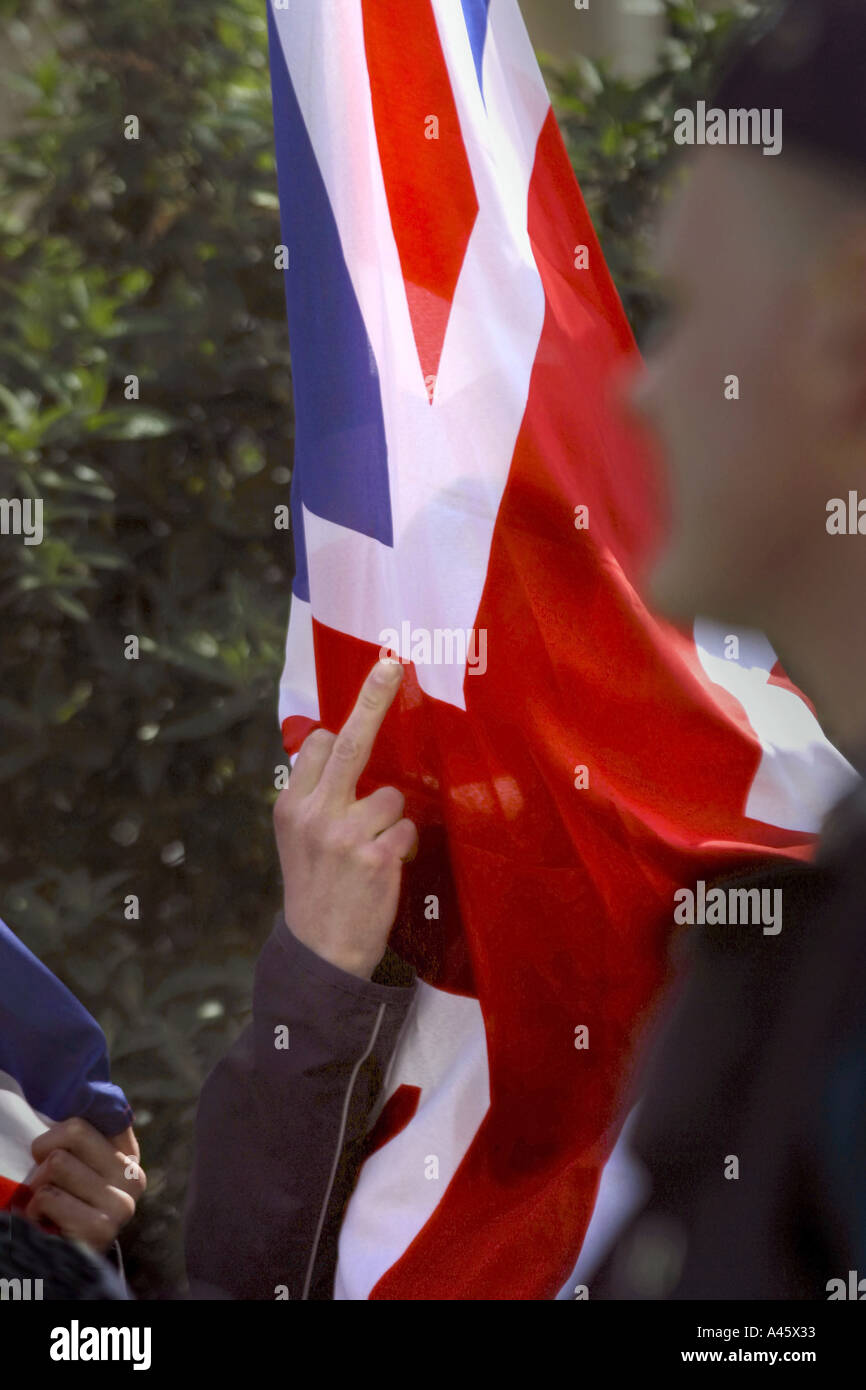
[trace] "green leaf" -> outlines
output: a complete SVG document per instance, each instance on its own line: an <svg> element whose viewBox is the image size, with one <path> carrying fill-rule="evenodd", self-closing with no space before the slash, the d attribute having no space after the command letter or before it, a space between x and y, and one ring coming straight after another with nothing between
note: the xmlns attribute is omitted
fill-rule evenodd
<svg viewBox="0 0 866 1390"><path fill-rule="evenodd" d="M71 595L60 590L54 590L51 595L52 602L60 611L74 620L82 623L87 622L90 616L86 607L77 599Z"/></svg>
<svg viewBox="0 0 866 1390"><path fill-rule="evenodd" d="M162 411L130 405L128 409L114 409L90 416L84 422L85 428L91 433L105 438L119 440L135 440L159 437L172 432L180 423Z"/></svg>

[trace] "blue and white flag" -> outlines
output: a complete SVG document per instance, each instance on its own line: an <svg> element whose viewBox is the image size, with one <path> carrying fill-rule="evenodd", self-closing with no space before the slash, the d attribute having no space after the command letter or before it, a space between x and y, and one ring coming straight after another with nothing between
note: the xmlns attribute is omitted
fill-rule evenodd
<svg viewBox="0 0 866 1390"><path fill-rule="evenodd" d="M119 1134L132 1123L133 1113L123 1092L110 1080L106 1041L101 1028L64 984L36 958L1 920L0 925L0 1210L19 1203L25 1194L20 1191L34 1166L30 1148L34 1139L52 1124L78 1115L108 1137Z"/></svg>

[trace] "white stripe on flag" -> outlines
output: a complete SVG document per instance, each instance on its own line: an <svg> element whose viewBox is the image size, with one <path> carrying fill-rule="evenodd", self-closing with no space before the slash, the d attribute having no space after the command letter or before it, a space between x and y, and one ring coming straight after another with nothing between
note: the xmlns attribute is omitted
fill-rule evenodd
<svg viewBox="0 0 866 1390"><path fill-rule="evenodd" d="M24 1182L34 1169L35 1165L30 1150L33 1140L54 1122L34 1111L25 1098L18 1083L7 1073L0 1071L0 1176L15 1182Z"/></svg>
<svg viewBox="0 0 866 1390"><path fill-rule="evenodd" d="M703 618L694 624L694 639L701 665L710 679L738 699L761 746L761 761L752 783L744 811L748 817L788 830L817 835L830 808L858 781L855 769L828 740L805 701L782 686L769 684L769 676L778 659L766 636L754 630L731 630ZM739 648L736 660L725 655L729 637L737 636Z"/></svg>
<svg viewBox="0 0 866 1390"><path fill-rule="evenodd" d="M408 1126L366 1160L345 1214L339 1240L339 1256L334 1295L335 1300L365 1300L384 1273L397 1261L433 1213L463 1159L490 1105L489 1074L485 1029L479 1001L445 992L418 980L418 993L383 1092L387 1099L402 1084L421 1087L418 1109Z"/></svg>
<svg viewBox="0 0 866 1390"><path fill-rule="evenodd" d="M291 600L290 616L286 641L286 657L279 689L279 725L289 716L306 716L318 723L320 716L315 661L311 605L293 594Z"/></svg>

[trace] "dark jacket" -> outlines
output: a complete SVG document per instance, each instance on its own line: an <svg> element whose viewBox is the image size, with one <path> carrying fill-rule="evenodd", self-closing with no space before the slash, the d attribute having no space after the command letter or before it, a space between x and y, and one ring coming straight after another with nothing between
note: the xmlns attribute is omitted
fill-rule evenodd
<svg viewBox="0 0 866 1390"><path fill-rule="evenodd" d="M753 927L707 926L695 935L686 981L642 1078L643 1101L630 1146L649 1171L651 1186L647 1204L631 1221L589 1286L591 1299L779 1300L844 1298L852 1270L866 1283L866 797L861 787L831 818L814 867L794 865L774 871L773 882L783 889L783 930L774 938Z"/></svg>
<svg viewBox="0 0 866 1390"><path fill-rule="evenodd" d="M389 952L370 981L342 972L299 942L279 916L259 959L255 973L252 1022L205 1082L198 1106L194 1167L187 1203L185 1240L191 1297L202 1299L331 1299L336 1262L336 1245L342 1213L362 1160L367 1126L416 990L414 971Z"/></svg>

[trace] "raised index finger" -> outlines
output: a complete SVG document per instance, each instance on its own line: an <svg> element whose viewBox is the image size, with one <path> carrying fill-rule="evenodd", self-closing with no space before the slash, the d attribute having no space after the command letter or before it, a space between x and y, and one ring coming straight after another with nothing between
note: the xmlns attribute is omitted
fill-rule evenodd
<svg viewBox="0 0 866 1390"><path fill-rule="evenodd" d="M319 788L327 799L345 802L353 799L357 782L369 759L377 735L402 679L402 665L398 662L388 662L379 660L364 681L352 712L337 736L319 782Z"/></svg>

